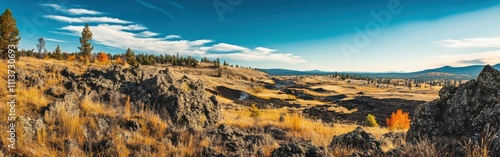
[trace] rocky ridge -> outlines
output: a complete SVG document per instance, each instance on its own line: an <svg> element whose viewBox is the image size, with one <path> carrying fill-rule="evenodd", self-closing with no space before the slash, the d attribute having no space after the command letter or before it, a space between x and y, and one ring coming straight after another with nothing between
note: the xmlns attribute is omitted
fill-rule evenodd
<svg viewBox="0 0 500 157"><path fill-rule="evenodd" d="M67 72L69 81L65 82L65 86L69 91L91 96L92 99L107 103L113 106L121 105L125 104L127 97L130 97L130 101L133 110L140 110L146 108L152 109L160 114L167 122L180 127L193 127L197 125L205 126L206 125L212 125L218 122L221 118L219 109L220 107L215 97L208 97L205 93L205 89L203 85L200 81L194 81L185 76L182 79L174 81L167 69L161 69L157 67L150 67L142 66L127 68L123 68L120 66L113 66L105 70L89 69L87 73L81 76L74 76L70 73L63 70L63 74Z"/></svg>
<svg viewBox="0 0 500 157"><path fill-rule="evenodd" d="M419 138L428 138L435 141L443 138L450 139L465 140L470 139L474 141L478 141L486 137L487 133L500 135L500 72L488 65L482 71L479 75L476 80L472 80L457 87L448 86L441 89L439 93L439 99L420 105L416 110L412 121L411 128L408 132L407 142L414 142L419 140ZM500 154L500 140L491 136L490 139L493 140L489 155Z"/></svg>

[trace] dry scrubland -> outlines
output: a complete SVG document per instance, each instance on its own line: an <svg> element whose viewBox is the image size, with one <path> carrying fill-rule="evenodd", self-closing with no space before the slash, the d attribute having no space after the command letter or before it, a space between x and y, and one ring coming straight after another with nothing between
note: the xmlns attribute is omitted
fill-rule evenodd
<svg viewBox="0 0 500 157"><path fill-rule="evenodd" d="M227 151L215 144L218 139L201 134L202 130L207 129L200 125L190 132L188 128L178 134L168 134L169 123L163 120L159 114L147 109L139 110L131 109L128 99L122 105L116 106L94 101L86 97L75 97L70 100L58 101L55 110L52 114L44 113L49 105L60 99L47 95L46 91L55 86L63 87L60 73L61 69L54 69L41 73L47 78L43 86L37 87L30 87L24 84L17 83L17 102L16 111L18 119L28 119L17 121L17 149L12 151L4 148L7 143L3 133L1 143L4 153L13 155L40 156L107 156L111 153L120 156L140 155L145 156L199 156L203 147L210 146L221 152ZM305 108L318 105L330 105L330 110L346 113L356 112L356 109L348 109L331 102L325 102L318 100L307 100L299 98L295 95L284 93L281 90L266 88L266 84L275 84L277 80L295 79L298 84L309 85L309 88L296 88L304 93L313 96L326 96L343 94L347 97L343 100L355 99L359 92L363 92L365 96L377 98L400 98L404 99L429 101L437 98L440 87L410 89L402 87L366 85L364 81L351 80L350 82L323 76L297 77L283 77L273 78L261 72L249 69L229 67L223 67L219 69L210 68L203 64L199 68L176 67L169 67L170 72L175 79L180 79L185 75L193 80L201 80L207 89L206 94L215 95L222 106L221 111L223 120L214 127L224 124L259 134L261 132L253 130L271 125L286 131L289 137L310 140L316 145L328 148L329 153L334 156L346 156L360 150L347 146L332 148L328 147L333 137L355 130L361 123L348 123L326 122L305 116L302 112ZM38 71L40 67L53 67L57 65L67 67L77 75L83 74L89 68L106 68L110 66L95 63L87 64L49 59L45 60L24 57L16 64L26 72ZM252 110L250 106L253 102L240 104L238 100L225 97L217 88L221 86L245 92L257 99L268 100L274 99L284 101L291 104L298 104L298 107L279 107L271 105L260 105L258 109ZM389 141L382 143L382 151L388 151L403 144L402 151L407 151L409 156L414 156L410 152L417 152L421 155L435 155L446 151L434 146L432 142L425 140L413 145L406 145L403 138L398 142ZM110 121L110 130L109 137L113 143L114 152L98 151L88 141L98 141L103 135L96 135L97 139L91 139L85 132L89 130L100 130L102 116ZM386 126L378 127L371 127L361 126L364 130L374 135L376 139L383 140L383 134L390 132ZM273 150L280 146L281 140L261 147L264 155L270 156ZM131 120L138 122L140 127L134 131L118 125ZM0 88L5 89L6 71L6 65L2 62L0 68L1 79ZM34 130L25 130L24 126L36 124L41 117L44 121L45 126ZM76 112L67 112L64 103L77 103ZM5 105L0 105L0 115L7 115L10 109ZM3 103L7 101L5 90L0 90L0 98ZM6 120L2 118L0 130L7 130ZM164 138L175 138L180 139L178 143L172 143ZM321 88L329 92L317 92L312 89ZM144 144L151 146L146 149L140 149ZM75 144L82 149L72 149ZM380 125L385 125L385 121L378 121ZM398 130L395 132L404 132L407 130ZM132 149L141 151L132 153ZM22 124L29 121L33 124Z"/></svg>

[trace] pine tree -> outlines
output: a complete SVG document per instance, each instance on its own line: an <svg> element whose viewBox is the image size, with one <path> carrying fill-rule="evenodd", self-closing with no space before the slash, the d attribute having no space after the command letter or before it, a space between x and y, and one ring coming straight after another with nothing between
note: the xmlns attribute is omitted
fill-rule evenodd
<svg viewBox="0 0 500 157"><path fill-rule="evenodd" d="M176 60L176 64L174 65L181 65L181 62L179 57L179 53L177 51Z"/></svg>
<svg viewBox="0 0 500 157"><path fill-rule="evenodd" d="M198 65L198 60L194 59L193 58L193 62L192 67L197 67Z"/></svg>
<svg viewBox="0 0 500 157"><path fill-rule="evenodd" d="M42 49L43 50L45 46L45 42L44 38L39 38L38 41L40 43L36 44L36 45L38 49L38 53L42 53Z"/></svg>
<svg viewBox="0 0 500 157"><path fill-rule="evenodd" d="M15 50L13 51L17 51L17 46L19 43L21 39L21 37L19 37L19 31L16 25L16 21L11 12L10 9L6 9L6 11L1 14L0 17L0 46L1 58L6 59L8 58L8 52L9 48ZM16 47L9 47L9 45L13 45ZM16 58L20 56L16 54Z"/></svg>
<svg viewBox="0 0 500 157"><path fill-rule="evenodd" d="M93 35L89 27L88 22L81 33L82 37L81 36L80 41L81 47L78 47L80 51L80 54L86 58L87 59L89 59L91 57L92 53L92 50L95 48L91 45L90 41L92 40Z"/></svg>
<svg viewBox="0 0 500 157"><path fill-rule="evenodd" d="M54 58L58 60L62 60L63 58L62 51L61 53L60 47L61 46L57 45L56 50L54 52Z"/></svg>
<svg viewBox="0 0 500 157"><path fill-rule="evenodd" d="M136 66L137 65L137 61L135 55L135 53L129 48L128 48L125 54L127 63L133 66Z"/></svg>
<svg viewBox="0 0 500 157"><path fill-rule="evenodd" d="M172 66L176 66L176 58L173 56L171 56L171 62Z"/></svg>

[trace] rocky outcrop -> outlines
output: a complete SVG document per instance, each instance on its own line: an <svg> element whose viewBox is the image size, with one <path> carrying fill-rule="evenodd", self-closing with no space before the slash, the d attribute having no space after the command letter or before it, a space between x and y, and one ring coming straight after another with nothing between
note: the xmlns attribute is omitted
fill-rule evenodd
<svg viewBox="0 0 500 157"><path fill-rule="evenodd" d="M336 136L333 139L329 147L333 149L338 146L343 145L343 146L347 146L358 149L359 150L364 150L364 152L354 152L353 155L356 156L376 156L383 155L380 142L371 134L365 131L360 127L357 127L356 130L350 132L342 135Z"/></svg>
<svg viewBox="0 0 500 157"><path fill-rule="evenodd" d="M427 138L434 140L441 138L465 139L480 140L487 127L493 133L500 134L500 72L488 65L482 71L476 80L472 80L464 84L461 84L458 88L449 86L443 87L439 93L439 99L418 106L412 119L411 129L407 132L407 141L413 142L421 138ZM490 154L500 154L500 142L497 138L490 149Z"/></svg>
<svg viewBox="0 0 500 157"><path fill-rule="evenodd" d="M270 135L275 139L280 140L285 140L287 137L287 132L274 126L270 125L265 127L264 128L264 132Z"/></svg>
<svg viewBox="0 0 500 157"><path fill-rule="evenodd" d="M46 126L42 119L32 119L29 117L19 116L16 120L16 126L21 127L23 131L21 133L24 138L23 140L26 140L23 142L29 142L36 139L38 134L40 134L42 130L46 130ZM38 135L39 136L44 136L42 135Z"/></svg>
<svg viewBox="0 0 500 157"><path fill-rule="evenodd" d="M204 85L199 81L194 81L185 76L179 80L174 80L166 69L162 69L158 67L143 66L128 68L124 68L120 66L113 66L107 70L89 69L86 74L80 76L70 77L74 75L69 72L62 72L71 79L65 83L65 87L70 91L80 93L80 95L89 95L95 100L102 102L106 102L113 106L124 106L129 96L130 98L131 110L136 111L144 109L150 109L156 111L163 119L172 124L179 127L192 127L198 125L205 126L217 123L221 117L219 109L219 105L214 97L210 98L206 95Z"/></svg>
<svg viewBox="0 0 500 157"><path fill-rule="evenodd" d="M221 124L219 127L212 130L207 131L207 135L213 139L214 139L213 144L222 148L222 154L229 156L235 156L239 155L248 156L265 156L261 146L270 145L275 142L272 138L268 137L264 134L256 134L248 132L248 130L243 130L230 126L226 124ZM216 152L213 148L207 147L203 149L203 156L217 156L217 154L221 154L221 152Z"/></svg>
<svg viewBox="0 0 500 157"><path fill-rule="evenodd" d="M404 132L389 132L384 134L381 140L381 144L384 145L388 145L401 146L403 143L404 145L405 137L406 136Z"/></svg>
<svg viewBox="0 0 500 157"><path fill-rule="evenodd" d="M310 141L298 141L300 142L285 143L281 144L280 147L273 151L271 156L274 157L326 157L331 156L328 152L324 147L319 147L315 145Z"/></svg>

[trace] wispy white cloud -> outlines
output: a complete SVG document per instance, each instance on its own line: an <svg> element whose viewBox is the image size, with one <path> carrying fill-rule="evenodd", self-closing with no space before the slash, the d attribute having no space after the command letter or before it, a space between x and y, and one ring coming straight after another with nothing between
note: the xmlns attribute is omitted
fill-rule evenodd
<svg viewBox="0 0 500 157"><path fill-rule="evenodd" d="M500 50L493 50L495 51L491 51L476 53L468 54L446 55L441 55L425 57L428 59L433 60L440 64L435 66L442 66L446 65L455 66L465 66L481 64L488 64L492 65L500 63Z"/></svg>
<svg viewBox="0 0 500 157"><path fill-rule="evenodd" d="M173 19L175 20L175 16L174 18L170 13L163 9L157 6L147 2L143 0L135 0L142 5L151 9L153 9L161 12Z"/></svg>
<svg viewBox="0 0 500 157"><path fill-rule="evenodd" d="M50 31L48 32L61 35L76 36L81 36L78 34L70 33L68 32L54 31Z"/></svg>
<svg viewBox="0 0 500 157"><path fill-rule="evenodd" d="M148 31L144 31L142 32L138 34L137 33L137 37L153 37L159 35L159 34L154 32Z"/></svg>
<svg viewBox="0 0 500 157"><path fill-rule="evenodd" d="M247 48L235 45L233 45L225 43L220 43L215 45L214 45L210 47L204 47L201 49L208 51L228 52L243 51L248 51L249 49Z"/></svg>
<svg viewBox="0 0 500 157"><path fill-rule="evenodd" d="M91 10L83 9L71 8L73 9L68 9L67 12L73 15L84 15L82 14L97 15L102 13Z"/></svg>
<svg viewBox="0 0 500 157"><path fill-rule="evenodd" d="M62 43L67 42L67 41L55 39L49 38L43 38L48 41L58 42Z"/></svg>
<svg viewBox="0 0 500 157"><path fill-rule="evenodd" d="M212 40L204 39L199 39L201 40L196 40L191 42L191 45L196 46L202 46L206 44L214 42Z"/></svg>
<svg viewBox="0 0 500 157"><path fill-rule="evenodd" d="M67 9L64 7L57 4L44 4L41 6L46 6L51 7L57 10L67 14L76 15L98 15L103 13L97 11L85 9L79 8L71 8Z"/></svg>
<svg viewBox="0 0 500 157"><path fill-rule="evenodd" d="M42 4L42 6L46 6L51 7L59 11L63 10L63 7L59 5L55 4Z"/></svg>
<svg viewBox="0 0 500 157"><path fill-rule="evenodd" d="M122 20L117 18L105 17L70 17L55 15L46 15L45 18L47 18L60 21L62 22L73 23L113 23L126 24L131 23L133 22Z"/></svg>
<svg viewBox="0 0 500 157"><path fill-rule="evenodd" d="M496 37L498 38L478 38L458 39L460 40L454 39L448 39L434 42L434 44L436 44L444 47L455 48L500 48L500 37Z"/></svg>
<svg viewBox="0 0 500 157"><path fill-rule="evenodd" d="M180 9L184 9L185 8L181 5L175 2L167 2L170 4L175 7Z"/></svg>
<svg viewBox="0 0 500 157"><path fill-rule="evenodd" d="M164 38L166 39L178 39L182 37L179 35L169 35Z"/></svg>
<svg viewBox="0 0 500 157"><path fill-rule="evenodd" d="M218 57L225 58L229 58L237 60L252 61L275 61L294 64L297 63L303 63L307 62L299 56L288 53L272 53L278 51L262 47L258 47L253 49L246 48L241 46L224 43L220 43L209 47L204 47L200 48L205 51L228 52L226 53L219 53L207 54L207 56L213 58Z"/></svg>

